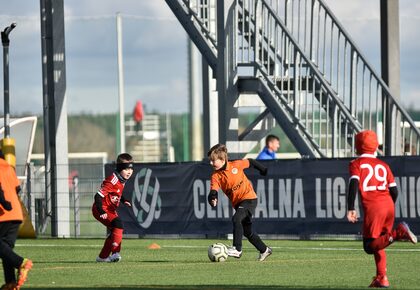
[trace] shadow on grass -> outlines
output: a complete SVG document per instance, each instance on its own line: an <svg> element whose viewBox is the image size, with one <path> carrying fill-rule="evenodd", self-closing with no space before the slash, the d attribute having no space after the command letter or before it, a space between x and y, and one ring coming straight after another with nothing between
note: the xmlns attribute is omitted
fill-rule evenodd
<svg viewBox="0 0 420 290"><path fill-rule="evenodd" d="M118 287L100 286L84 287L80 288L76 287L31 287L31 289L50 289L71 290L94 289L110 289L129 290L133 290L135 289L140 290L163 289L173 289L180 290L178 289L189 290L199 289L202 290L219 290L226 289L230 290L241 289L255 290L260 289L266 290L273 289L294 289L292 290L302 289L306 290L311 289L325 289L344 290L348 290L349 288L322 287L316 287L310 286L306 287L300 286L289 286L285 285L271 286L255 285L247 286L217 285L201 285L193 286L189 285L165 286L161 285L139 286L125 286L123 285ZM367 287L359 288L355 287L351 287L351 289L364 289Z"/></svg>

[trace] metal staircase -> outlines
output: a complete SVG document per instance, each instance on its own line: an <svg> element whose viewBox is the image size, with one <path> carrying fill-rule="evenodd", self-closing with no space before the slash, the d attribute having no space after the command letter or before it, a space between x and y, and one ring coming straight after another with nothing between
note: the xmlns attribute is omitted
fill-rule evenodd
<svg viewBox="0 0 420 290"><path fill-rule="evenodd" d="M229 13L233 16L230 24L235 33L235 47L231 64L227 64L228 74L235 77L238 96L230 96L234 101L243 95L257 94L267 108L241 134L237 134L236 141L245 140L247 135L261 138L263 134L251 134L256 124L267 117L273 116L301 154L310 157L339 157L354 156L354 134L363 129L371 129L384 136L383 145L385 149L393 147L393 154L399 154L401 145L395 142L399 137L419 154L420 133L407 113L391 94L389 89L372 67L322 0L274 0L270 1L258 0L237 0L231 5ZM216 25L210 25L216 18L216 3L223 5L223 1L207 0L187 1L180 0L174 1L166 0L212 68L214 72L218 72L217 63L218 50L217 37Z"/></svg>

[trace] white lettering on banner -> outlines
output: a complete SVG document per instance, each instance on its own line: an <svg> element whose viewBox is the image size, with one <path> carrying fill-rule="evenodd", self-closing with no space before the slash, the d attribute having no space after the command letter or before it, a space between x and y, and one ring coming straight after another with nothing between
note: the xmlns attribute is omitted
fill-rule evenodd
<svg viewBox="0 0 420 290"><path fill-rule="evenodd" d="M346 183L343 177L336 177L334 178L327 178L324 180L320 178L315 178L316 212L316 218L328 218L341 219L345 217L347 212L346 193ZM358 196L356 196L355 207L356 211L360 214ZM323 191L322 184L323 181L325 181L325 188Z"/></svg>
<svg viewBox="0 0 420 290"><path fill-rule="evenodd" d="M257 182L257 188L256 192L257 194L258 202L257 206L255 210L255 217L258 217L267 218L267 204L265 190L265 185L264 180L259 179Z"/></svg>
<svg viewBox="0 0 420 290"><path fill-rule="evenodd" d="M258 197L258 203L255 212L255 218L305 218L306 216L303 182L302 178L287 178L283 179L256 179L254 188ZM325 219L341 219L345 218L347 211L347 181L342 177L327 178L315 178L315 211L316 218ZM216 208L211 208L207 201L207 195L210 190L210 180L205 181L197 179L193 183L193 196L194 214L197 219L210 218L208 219L224 218L229 219L232 215L233 210L229 201L225 194L220 191L218 197L218 204ZM398 198L396 204L395 214L397 218L416 218L420 217L420 177L405 177L395 177L399 192ZM359 215L361 215L359 204L359 195L356 195L355 208Z"/></svg>
<svg viewBox="0 0 420 290"><path fill-rule="evenodd" d="M273 179L269 179L268 182L268 189L269 201L272 201L268 203L269 210L268 208L269 217L272 218L277 218L278 216L278 209L275 209L274 206L274 198Z"/></svg>
<svg viewBox="0 0 420 290"><path fill-rule="evenodd" d="M223 192L219 192L218 199L218 203L216 208L212 208L207 201L207 195L210 191L210 180L204 181L199 179L195 179L193 183L193 198L194 214L197 219L210 218L229 218L231 215L230 211L232 210L229 201Z"/></svg>
<svg viewBox="0 0 420 290"><path fill-rule="evenodd" d="M276 197L274 193L274 179L268 179L268 201L266 197L265 183L263 179L258 179L256 190L258 198L258 205L255 211L255 217L258 218L299 218L297 217L305 218L306 216L303 192L302 179L279 179L279 190L277 195L279 208L277 210L275 207L276 202L275 201ZM292 181L294 181L293 194L292 193ZM292 196L293 198L293 204L292 201Z"/></svg>
<svg viewBox="0 0 420 290"><path fill-rule="evenodd" d="M201 197L206 195L203 182L200 180L195 180L193 184L193 195L194 213L196 218L201 219L204 217L205 213L205 207L202 202L199 201L203 199L199 197Z"/></svg>
<svg viewBox="0 0 420 290"><path fill-rule="evenodd" d="M301 218L305 218L306 217L304 199L302 181L302 179L296 179L295 181L294 200L293 213L293 217L296 218L300 216Z"/></svg>
<svg viewBox="0 0 420 290"><path fill-rule="evenodd" d="M406 176L402 177L395 177L395 179L399 193L395 206L395 216L398 218L415 218L420 217L420 177Z"/></svg>

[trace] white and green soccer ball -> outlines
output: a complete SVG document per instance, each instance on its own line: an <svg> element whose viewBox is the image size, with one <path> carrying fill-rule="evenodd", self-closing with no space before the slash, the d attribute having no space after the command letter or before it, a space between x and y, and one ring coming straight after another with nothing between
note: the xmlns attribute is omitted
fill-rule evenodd
<svg viewBox="0 0 420 290"><path fill-rule="evenodd" d="M210 245L208 249L208 255L209 259L213 262L222 262L228 259L227 247L224 244L220 243L216 243L211 245Z"/></svg>

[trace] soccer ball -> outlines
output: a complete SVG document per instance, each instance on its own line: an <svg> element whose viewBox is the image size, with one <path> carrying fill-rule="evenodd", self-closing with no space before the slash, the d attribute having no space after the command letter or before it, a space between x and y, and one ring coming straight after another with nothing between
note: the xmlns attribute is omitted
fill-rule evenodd
<svg viewBox="0 0 420 290"><path fill-rule="evenodd" d="M224 244L220 243L216 243L211 245L210 245L208 249L208 255L209 259L213 262L221 262L225 261L228 257L227 251L227 247Z"/></svg>

